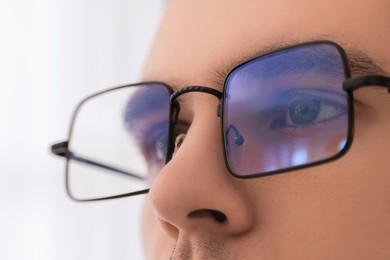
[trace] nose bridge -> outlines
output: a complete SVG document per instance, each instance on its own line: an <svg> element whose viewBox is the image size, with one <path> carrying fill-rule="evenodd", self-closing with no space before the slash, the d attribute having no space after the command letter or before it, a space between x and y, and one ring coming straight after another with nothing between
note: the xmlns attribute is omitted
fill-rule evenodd
<svg viewBox="0 0 390 260"><path fill-rule="evenodd" d="M170 226L165 230L172 235L173 231L185 234L191 232L211 230L219 235L240 234L246 231L252 225L252 211L244 188L238 185L238 181L229 174L224 163L221 148L221 140L214 137L219 126L217 121L212 119L213 115L205 113L194 119L192 132L187 136L185 141L172 159L155 178L150 190L150 200L156 214L164 223L163 227ZM207 127L203 126L203 122L208 122Z"/></svg>

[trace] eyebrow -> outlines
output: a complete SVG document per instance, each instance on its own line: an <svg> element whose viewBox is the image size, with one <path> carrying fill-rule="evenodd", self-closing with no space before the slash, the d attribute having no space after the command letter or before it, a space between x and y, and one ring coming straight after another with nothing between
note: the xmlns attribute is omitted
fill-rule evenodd
<svg viewBox="0 0 390 260"><path fill-rule="evenodd" d="M387 74L385 70L376 62L369 56L363 52L357 49L352 49L348 51L347 52L347 56L349 63L352 76L353 75L358 75L379 74Z"/></svg>
<svg viewBox="0 0 390 260"><path fill-rule="evenodd" d="M250 55L241 55L241 57L237 59L233 59L228 63L223 66L216 66L211 73L211 77L210 81L218 86L223 86L225 80L230 71L234 69L237 66L245 62L254 58L263 56L268 54L274 52L298 45L303 41L289 40L287 41L276 41L271 44L265 45L260 48L250 52L249 51ZM383 74L387 74L386 72L379 64L384 62L377 62L361 50L355 47L346 48L342 47L345 51L347 56L347 61L352 76L359 75ZM306 43L325 41L321 39L315 39L313 40L305 41Z"/></svg>

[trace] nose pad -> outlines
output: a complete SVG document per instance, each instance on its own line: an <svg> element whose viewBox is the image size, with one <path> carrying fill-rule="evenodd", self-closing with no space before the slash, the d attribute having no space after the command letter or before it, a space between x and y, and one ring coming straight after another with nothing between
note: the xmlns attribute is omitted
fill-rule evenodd
<svg viewBox="0 0 390 260"><path fill-rule="evenodd" d="M226 131L226 139L228 143L230 130L234 132L233 141L235 145L240 146L245 142L244 137L241 135L240 134L237 128L233 125L229 125L229 126Z"/></svg>
<svg viewBox="0 0 390 260"><path fill-rule="evenodd" d="M243 135L242 136L236 126L230 124L225 132L226 147L225 148L227 161L231 170L235 171L237 168L241 168L243 163L243 161L245 158L246 148L245 139Z"/></svg>
<svg viewBox="0 0 390 260"><path fill-rule="evenodd" d="M174 143L174 147L173 156L174 156L184 141L186 134L182 133L184 134L180 134L175 138Z"/></svg>

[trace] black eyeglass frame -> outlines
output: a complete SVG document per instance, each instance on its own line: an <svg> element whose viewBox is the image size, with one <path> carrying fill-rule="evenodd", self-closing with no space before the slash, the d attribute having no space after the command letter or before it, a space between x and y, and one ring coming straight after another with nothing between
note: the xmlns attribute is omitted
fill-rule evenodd
<svg viewBox="0 0 390 260"><path fill-rule="evenodd" d="M387 88L389 94L390 92L390 77L377 75L369 75L357 77L351 77L350 69L348 59L346 54L342 47L331 41L316 41L312 42L308 42L286 47L274 51L248 60L235 66L227 75L224 82L222 92L212 88L203 86L188 86L175 91L170 86L163 82L154 81L138 83L111 88L91 95L85 98L79 103L74 112L68 134L68 140L51 146L51 150L53 154L66 158L66 187L68 195L74 200L79 201L94 201L125 197L148 193L149 188L133 192L107 197L91 199L78 199L72 195L69 185L69 163L71 159L98 167L107 169L117 173L126 174L132 177L137 177L132 174L120 169L106 165L84 158L78 157L71 152L68 147L69 143L72 139L72 132L77 115L79 110L83 104L92 98L115 90L149 84L158 84L168 89L170 95L168 140L168 149L166 163L168 163L172 158L174 148L173 131L174 126L177 122L178 116L180 112L180 105L176 98L182 95L191 92L198 92L210 94L214 96L218 99L217 116L221 118L221 134L225 164L231 175L237 178L244 179L259 177L288 172L327 163L340 158L346 154L350 148L352 144L354 136L354 116L353 91L363 87L375 86ZM239 175L234 173L230 166L227 158L226 137L224 130L224 117L226 93L225 89L229 76L238 68L256 59L262 58L285 50L316 44L328 44L337 48L343 63L345 80L343 82L343 89L347 92L348 122L348 134L346 143L343 149L334 156L318 161L269 172L247 175Z"/></svg>

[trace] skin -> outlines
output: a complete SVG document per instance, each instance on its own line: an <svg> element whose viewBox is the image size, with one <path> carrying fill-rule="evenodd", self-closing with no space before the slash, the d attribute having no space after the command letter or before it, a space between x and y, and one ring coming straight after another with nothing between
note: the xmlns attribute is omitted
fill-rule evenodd
<svg viewBox="0 0 390 260"><path fill-rule="evenodd" d="M146 256L150 259L235 259L390 259L390 160L386 159L390 153L390 97L384 88L363 88L355 92L356 114L354 142L349 152L340 159L323 165L266 177L242 180L231 176L225 166L220 137L220 122L216 114L217 99L210 95L195 93L183 95L179 100L182 109L180 116L182 132L186 132L185 139L173 158L158 175L153 183L143 211L143 236ZM170 0L167 5L167 10L144 70L143 79L163 81L178 89L190 85L202 85L221 90L221 85L215 80L216 70L222 67L226 70L244 60L279 47L320 39L332 40L340 44L350 54L356 51L364 53L379 65L386 74L390 76L390 18L389 14L390 4L389 0L319 1L297 0L253 1L199 0ZM222 223L210 210L221 213L227 218ZM362 72L352 71L356 75Z"/></svg>

